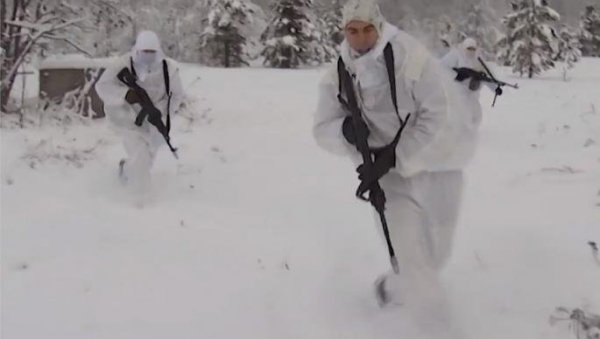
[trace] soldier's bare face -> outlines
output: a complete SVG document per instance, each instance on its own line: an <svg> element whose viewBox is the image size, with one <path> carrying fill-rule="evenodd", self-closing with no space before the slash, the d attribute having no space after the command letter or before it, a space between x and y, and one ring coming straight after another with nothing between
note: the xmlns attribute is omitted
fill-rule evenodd
<svg viewBox="0 0 600 339"><path fill-rule="evenodd" d="M368 22L358 21L355 20L348 23L344 30L346 39L348 42L351 48L360 54L365 54L375 46L378 40L379 36L378 32L374 25Z"/></svg>

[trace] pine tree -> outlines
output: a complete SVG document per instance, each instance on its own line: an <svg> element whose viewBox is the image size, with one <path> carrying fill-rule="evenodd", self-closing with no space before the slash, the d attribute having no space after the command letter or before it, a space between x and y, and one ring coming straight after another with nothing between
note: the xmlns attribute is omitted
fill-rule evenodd
<svg viewBox="0 0 600 339"><path fill-rule="evenodd" d="M449 52L452 46L450 42L440 36L441 25L437 20L430 18L425 18L421 20L414 19L414 16L409 16L402 19L399 23L399 27L405 31L408 32L420 41L421 41L438 57L443 57Z"/></svg>
<svg viewBox="0 0 600 339"><path fill-rule="evenodd" d="M211 57L211 63L225 67L239 67L242 65L248 65L247 56L245 49L246 40L245 36L241 33L252 19L253 11L244 0L212 0L210 3L208 18L208 24L203 33L203 42L202 46L206 49Z"/></svg>
<svg viewBox="0 0 600 339"><path fill-rule="evenodd" d="M315 16L313 21L317 23L317 26L313 33L314 40L309 44L311 53L310 63L316 65L332 61L338 56L339 45L334 40L334 36L331 35L324 18L319 18Z"/></svg>
<svg viewBox="0 0 600 339"><path fill-rule="evenodd" d="M264 58L264 64L271 67L282 68L296 68L302 65L315 64L319 64L325 61L328 55L327 48L321 45L323 37L317 29L315 17L312 11L312 0L275 0L272 10L275 15L261 37L261 39L265 47L262 52Z"/></svg>
<svg viewBox="0 0 600 339"><path fill-rule="evenodd" d="M576 33L572 29L565 25L563 25L560 30L559 37L560 38L559 43L558 53L555 58L556 61L564 62L563 73L565 81L566 79L566 75L568 70L573 68L576 62L580 60L582 55L581 50L581 44Z"/></svg>
<svg viewBox="0 0 600 339"><path fill-rule="evenodd" d="M130 49L131 43L135 36L132 29L133 25L133 19L132 15L118 6L119 2L116 0L97 0L95 1L85 1L79 9L80 13L88 15L92 21L93 29L85 35L84 44L89 45L88 50L95 56L99 56L103 57L126 52Z"/></svg>
<svg viewBox="0 0 600 339"><path fill-rule="evenodd" d="M481 0L478 4L470 4L466 10L467 15L466 20L459 24L459 32L461 39L461 41L468 37L475 39L480 47L480 52L485 59L491 60L495 59L496 49L496 43L499 39L500 34L496 27L499 22L494 14L493 9L489 6L485 0Z"/></svg>
<svg viewBox="0 0 600 339"><path fill-rule="evenodd" d="M210 2L207 0L196 1L190 6L185 8L180 15L177 21L177 27L178 36L173 40L177 40L179 54L168 55L181 61L200 63L207 62L209 65L212 58L210 51L205 50L202 46L204 42L204 37L203 33L208 26L208 15Z"/></svg>
<svg viewBox="0 0 600 339"><path fill-rule="evenodd" d="M460 36L455 25L450 17L446 15L441 15L438 20L436 24L437 28L437 39L439 42L440 46L436 46L436 49L440 49L442 54L446 53L455 45L461 42Z"/></svg>
<svg viewBox="0 0 600 339"><path fill-rule="evenodd" d="M585 11L582 15L581 22L581 32L580 41L582 45L582 52L584 56L596 57L600 57L600 11L591 5L586 7Z"/></svg>
<svg viewBox="0 0 600 339"><path fill-rule="evenodd" d="M339 46L344 38L344 34L342 24L342 6L340 0L332 0L331 5L326 11L323 18L324 26L324 34L327 42L337 50L339 50Z"/></svg>
<svg viewBox="0 0 600 339"><path fill-rule="evenodd" d="M512 4L513 11L503 18L503 22L506 27L507 34L500 42L501 50L498 58L506 65L513 67L513 72L522 75L526 74L530 78L555 66L554 59L558 51L559 38L552 26L561 18L556 11L549 7L546 0L521 0Z"/></svg>

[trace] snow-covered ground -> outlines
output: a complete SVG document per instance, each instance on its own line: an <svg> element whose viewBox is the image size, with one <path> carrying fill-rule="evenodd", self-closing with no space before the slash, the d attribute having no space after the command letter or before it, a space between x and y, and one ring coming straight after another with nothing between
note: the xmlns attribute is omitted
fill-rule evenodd
<svg viewBox="0 0 600 339"><path fill-rule="evenodd" d="M349 161L324 154L313 142L310 129L321 70L284 71L257 69L225 70L186 66L184 82L197 102L196 121L176 119L173 140L181 149L179 162L163 148L156 162L151 202L139 209L116 179L117 162L125 153L103 120L69 127L45 125L24 130L2 129L1 217L2 229L2 335L3 339L258 338L330 339L335 338L414 338L401 308L380 310L373 299L372 282L387 266L386 251L374 227L370 206L354 199L355 175ZM504 76L510 82L519 82L521 90L508 90L492 110L490 92L482 96L485 112L480 149L468 172L466 195L454 256L444 275L459 314L473 339L571 339L566 323L551 327L547 321L556 306L581 307L600 313L600 264L595 261L587 241L600 241L600 60L584 59L571 74L572 81L563 82L559 71L531 80Z"/></svg>

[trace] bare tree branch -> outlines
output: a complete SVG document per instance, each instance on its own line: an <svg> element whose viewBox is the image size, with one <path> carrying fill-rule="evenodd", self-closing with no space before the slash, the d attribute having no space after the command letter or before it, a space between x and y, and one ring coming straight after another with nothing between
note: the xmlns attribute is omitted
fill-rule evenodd
<svg viewBox="0 0 600 339"><path fill-rule="evenodd" d="M69 20L65 22L53 25L34 25L23 22L7 21L6 24L28 28L37 31L28 41L17 57L12 66L6 75L2 80L2 89L10 83L8 80L12 79L20 66L34 45L42 38L46 37L55 31L75 24L86 20L86 18L80 18L78 19Z"/></svg>
<svg viewBox="0 0 600 339"><path fill-rule="evenodd" d="M61 36L55 35L50 34L50 35L45 36L45 38L62 41L68 44L80 52L90 57L92 56L92 53L91 53L83 47L71 39L65 36Z"/></svg>
<svg viewBox="0 0 600 339"><path fill-rule="evenodd" d="M6 24L43 32L50 32L65 28L66 27L71 26L84 21L88 19L86 16L82 18L74 19L66 21L61 23L55 24L46 24L32 23L24 21L16 21L10 20L5 22ZM61 19L57 15L44 21L56 20Z"/></svg>

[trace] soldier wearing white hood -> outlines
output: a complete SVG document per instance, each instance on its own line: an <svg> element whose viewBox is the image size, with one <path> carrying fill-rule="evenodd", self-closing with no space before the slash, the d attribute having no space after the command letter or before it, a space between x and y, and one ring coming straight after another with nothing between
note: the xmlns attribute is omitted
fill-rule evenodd
<svg viewBox="0 0 600 339"><path fill-rule="evenodd" d="M109 120L116 131L122 138L127 155L126 159L121 160L119 164L119 174L122 181L131 185L135 192L142 193L148 188L150 180L150 171L159 148L165 144L165 139L155 126L151 125L146 118L139 127L134 123L141 108L141 99L136 92L119 80L117 76L122 69L127 68L136 80L137 84L146 91L155 108L161 113L161 119L166 126L170 126L170 114L176 112L179 108L185 95L182 87L177 64L172 60L166 58L162 50L158 36L153 31L141 31L131 52L120 58L106 70L96 85L96 89L104 104L104 109Z"/></svg>
<svg viewBox="0 0 600 339"><path fill-rule="evenodd" d="M378 180L387 198L385 213L393 246L399 263L399 275L391 271L376 280L376 294L380 305L399 304L408 309L421 330L435 338L463 339L451 318L444 290L438 274L450 257L463 188L462 168L467 164L473 153L475 143L476 120L468 133L452 133L458 129L449 127L455 122L455 101L451 76L428 52L423 45L404 32L386 22L376 4L368 0L350 0L343 9L343 27L346 37L341 47L341 59L351 76L362 118L369 131L368 143L378 159L387 164L389 171ZM319 88L319 99L314 121L313 134L318 144L329 152L350 157L357 165L362 162L361 154L356 150L356 135L352 118L338 98L341 91L338 72L335 68L324 77ZM384 52L389 44L393 52L396 92L392 93L392 83L388 76ZM402 123L407 123L397 144L393 142Z"/></svg>
<svg viewBox="0 0 600 339"><path fill-rule="evenodd" d="M441 59L441 63L449 69L451 70L462 69L470 69L477 72L485 72L485 69L480 61L479 47L477 41L472 38L466 38L463 42L449 52ZM475 107L481 113L481 106L479 102L481 83L482 82L476 79L468 78L461 82L463 93L467 98L471 107ZM484 82L496 95L501 96L504 90L495 84L488 82Z"/></svg>

